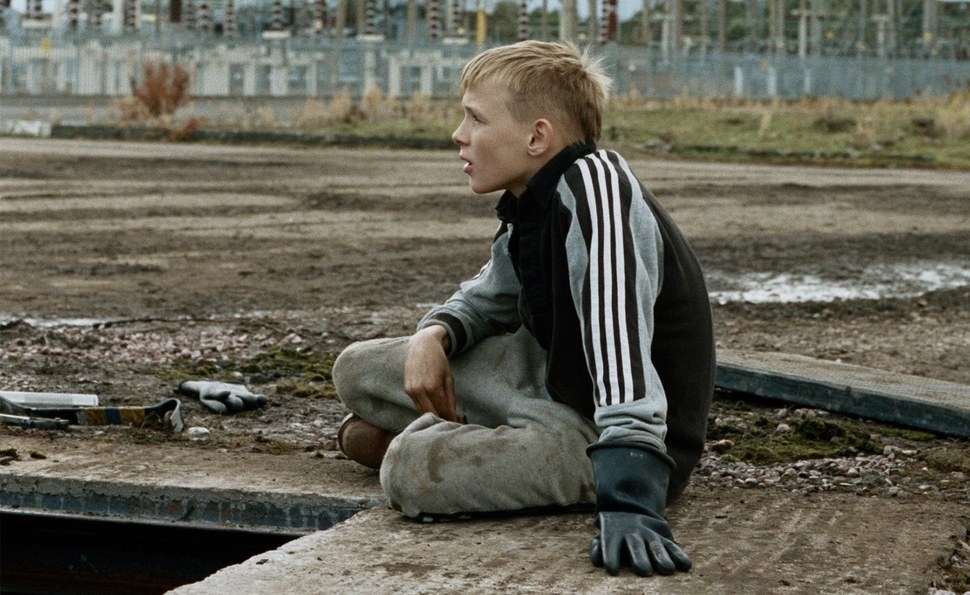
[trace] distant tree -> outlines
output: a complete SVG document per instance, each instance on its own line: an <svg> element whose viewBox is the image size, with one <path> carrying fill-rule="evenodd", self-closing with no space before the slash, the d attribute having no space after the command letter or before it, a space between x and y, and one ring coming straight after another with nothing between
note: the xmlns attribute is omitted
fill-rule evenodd
<svg viewBox="0 0 970 595"><path fill-rule="evenodd" d="M547 12L546 17L547 41L557 40L559 37L560 12L556 10ZM541 38L542 24L542 17L543 19L542 9L535 9L529 14L530 24L530 29L533 33L533 37L537 39Z"/></svg>
<svg viewBox="0 0 970 595"><path fill-rule="evenodd" d="M519 3L513 0L499 0L495 5L489 23L489 36L491 41L495 43L510 43L516 41L518 34L518 21Z"/></svg>

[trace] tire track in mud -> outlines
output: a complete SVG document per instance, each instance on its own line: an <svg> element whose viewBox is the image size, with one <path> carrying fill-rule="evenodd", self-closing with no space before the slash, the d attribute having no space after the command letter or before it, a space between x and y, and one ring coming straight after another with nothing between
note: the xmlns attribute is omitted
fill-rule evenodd
<svg viewBox="0 0 970 595"><path fill-rule="evenodd" d="M694 571L710 584L731 585L731 592L900 593L922 592L934 570L935 561L947 553L948 541L940 536L956 537L963 531L958 504L942 505L935 511L921 511L917 518L905 501L882 501L879 507L871 507L866 499L836 494L805 496L761 491L735 490L718 494L715 499L690 498L690 487L685 502L674 507L670 513L675 531L696 560Z"/></svg>
<svg viewBox="0 0 970 595"><path fill-rule="evenodd" d="M68 315L133 317L211 310L221 313L276 306L291 309L363 302L376 309L432 303L447 298L459 280L473 275L488 258L488 242L495 228L494 196L476 197L467 190L454 153L436 151L320 150L260 147L0 140L0 159L5 163L0 183L0 247L3 257L0 312L24 315L53 308ZM871 267L946 262L970 255L970 173L781 167L655 161L632 156L631 163L687 232L715 290L718 277L737 278L747 274L791 274L850 283ZM953 380L954 370L967 367L960 357L960 328L969 336L962 294L943 291L925 307L916 298L880 318L877 305L855 301L844 304L766 305L750 309L714 305L724 346L790 349L803 355L837 357L860 363L878 363L907 374L919 370ZM909 347L922 325L941 337L916 351ZM883 337L884 346L874 345L852 335L858 325Z"/></svg>

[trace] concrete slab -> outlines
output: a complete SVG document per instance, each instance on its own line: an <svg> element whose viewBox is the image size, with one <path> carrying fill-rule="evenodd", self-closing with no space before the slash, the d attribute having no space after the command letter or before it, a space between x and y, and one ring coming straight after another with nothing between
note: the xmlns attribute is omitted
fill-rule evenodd
<svg viewBox="0 0 970 595"><path fill-rule="evenodd" d="M199 450L173 444L123 444L87 441L73 433L0 433L0 449L16 449L22 458L0 468L0 499L3 507L129 516L179 523L215 523L252 527L272 517L274 510L289 510L309 531L305 536L173 591L177 594L209 593L486 593L490 592L559 593L819 593L921 592L938 571L938 562L964 534L965 507L957 502L879 499L832 493L800 495L780 490L754 490L698 484L690 487L681 502L667 510L676 536L696 562L692 572L669 577L641 578L626 572L615 578L589 564L587 551L594 529L589 514L513 517L438 524L420 524L403 518L385 506L376 473L336 457L291 456ZM322 511L342 507L343 513L362 511L327 530L313 531L312 524L326 525Z"/></svg>
<svg viewBox="0 0 970 595"><path fill-rule="evenodd" d="M741 392L894 424L962 438L970 438L970 386L949 382L789 354L719 350L715 384L719 389Z"/></svg>
<svg viewBox="0 0 970 595"><path fill-rule="evenodd" d="M916 518L905 502L893 501L877 508L851 495L795 496L791 494L729 490L721 494L688 495L685 503L669 512L675 533L696 562L691 572L665 577L641 578L625 571L615 578L589 564L587 549L593 532L590 515L525 517L424 525L403 519L385 507L368 510L328 531L315 533L215 573L203 581L172 590L175 595L226 593L584 593L906 593L923 592L935 560L946 553L944 535L954 536L963 531L956 506L941 505L932 514Z"/></svg>
<svg viewBox="0 0 970 595"><path fill-rule="evenodd" d="M346 460L329 457L287 457L284 465L281 457L258 453L236 453L186 448L164 443L153 445L120 445L94 441L80 442L77 435L69 433L60 439L0 434L0 448L16 450L24 459L0 468L0 507L15 509L172 522L227 525L254 530L285 530L303 533L325 528L384 501L376 473ZM26 453L36 453L46 458L32 458Z"/></svg>

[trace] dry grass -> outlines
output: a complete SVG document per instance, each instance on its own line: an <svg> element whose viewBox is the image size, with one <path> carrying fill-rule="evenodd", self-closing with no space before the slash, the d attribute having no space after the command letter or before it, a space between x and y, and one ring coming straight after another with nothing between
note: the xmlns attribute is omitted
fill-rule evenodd
<svg viewBox="0 0 970 595"><path fill-rule="evenodd" d="M452 101L435 100L416 92L407 102L391 97L385 97L379 88L371 87L359 98L354 98L347 89L342 89L327 102L321 99L310 99L294 113L290 123L292 127L309 132L325 130L366 134L368 130L409 129L420 130L430 128L435 129L443 120L451 124L455 110L449 107Z"/></svg>
<svg viewBox="0 0 970 595"><path fill-rule="evenodd" d="M650 139L661 139L674 145L721 146L752 150L814 151L819 152L901 150L907 151L959 149L970 137L970 95L968 91L945 97L925 97L903 101L888 100L864 102L833 98L812 98L766 101L745 99L680 97L664 100L646 99L634 91L611 99L604 123L606 142L650 143ZM404 101L385 97L374 87L361 97L354 98L344 89L328 102L311 98L291 119L290 126L309 132L322 130L363 135L385 133L432 138L446 138L461 117L455 99L433 99L418 93Z"/></svg>
<svg viewBox="0 0 970 595"><path fill-rule="evenodd" d="M143 64L141 81L130 78L131 95L117 100L112 104L122 125L139 124L148 125L158 130L162 138L171 141L180 141L188 139L205 121L192 117L180 122L175 119L175 113L189 101L190 73L186 68L178 64L171 65L162 59L150 59Z"/></svg>
<svg viewBox="0 0 970 595"><path fill-rule="evenodd" d="M867 163L899 161L929 163L943 167L970 168L970 93L969 89L949 96L921 97L907 100L853 101L845 99L812 97L795 100L764 101L744 99L680 97L662 101L635 101L628 95L613 99L607 118L607 141L653 148L662 146L665 151L688 156L699 151L717 157L779 154L791 158L818 156Z"/></svg>
<svg viewBox="0 0 970 595"><path fill-rule="evenodd" d="M612 97L604 121L604 145L623 145L684 157L743 159L780 158L789 161L844 162L864 165L903 164L970 169L970 88L948 96L930 96L901 100L857 101L828 97L810 97L794 100L761 100L725 97L692 97L686 95L663 100L644 97L635 91ZM309 134L330 134L440 141L448 138L462 116L456 98L433 98L417 93L406 99L387 97L376 87L371 87L358 97L345 88L329 98L311 98L285 118L266 105L247 108L238 100L218 113L212 122L194 122L223 128L247 130L296 130ZM183 70L160 63L148 63L142 84L132 84L132 95L121 104L121 122L139 121L170 122L172 112L185 102L188 80Z"/></svg>

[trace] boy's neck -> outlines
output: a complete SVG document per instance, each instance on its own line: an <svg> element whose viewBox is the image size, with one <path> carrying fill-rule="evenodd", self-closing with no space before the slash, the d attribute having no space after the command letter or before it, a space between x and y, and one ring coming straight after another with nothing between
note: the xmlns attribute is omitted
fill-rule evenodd
<svg viewBox="0 0 970 595"><path fill-rule="evenodd" d="M547 194L551 193L563 172L568 166L581 157L596 150L596 145L591 141L585 141L577 140L563 147L555 153L551 153L546 161L542 163L529 179L524 190L518 195L510 191L506 193L517 200L523 196L531 192L534 197L543 202Z"/></svg>

